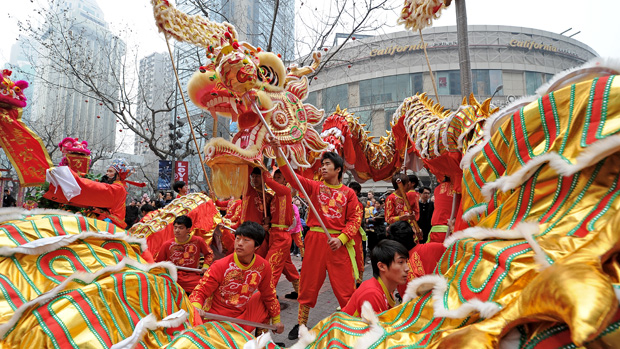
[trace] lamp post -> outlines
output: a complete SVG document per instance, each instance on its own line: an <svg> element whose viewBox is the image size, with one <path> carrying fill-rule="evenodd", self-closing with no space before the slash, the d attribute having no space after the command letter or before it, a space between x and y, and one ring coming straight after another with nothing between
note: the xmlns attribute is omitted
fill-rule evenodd
<svg viewBox="0 0 620 349"><path fill-rule="evenodd" d="M500 91L503 89L503 85L499 85L499 87L498 85L491 97L491 101L495 95Z"/></svg>

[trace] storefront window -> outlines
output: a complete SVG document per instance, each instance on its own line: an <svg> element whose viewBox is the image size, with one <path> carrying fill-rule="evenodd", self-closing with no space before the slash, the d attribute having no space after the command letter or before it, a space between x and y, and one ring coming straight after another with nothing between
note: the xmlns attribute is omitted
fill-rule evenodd
<svg viewBox="0 0 620 349"><path fill-rule="evenodd" d="M355 116L359 117L359 120L360 124L364 124L367 125L363 128L366 130L372 132L372 111L370 110L364 110L362 111L355 112Z"/></svg>
<svg viewBox="0 0 620 349"><path fill-rule="evenodd" d="M309 104L316 106L317 104L317 93L316 91L314 92L310 92L307 97L307 99L303 102Z"/></svg>
<svg viewBox="0 0 620 349"><path fill-rule="evenodd" d="M420 92L422 91L422 74L403 74L376 78L359 81L360 95L360 106L384 103L401 101L412 95L412 85L417 84Z"/></svg>
<svg viewBox="0 0 620 349"><path fill-rule="evenodd" d="M339 104L341 109L348 108L348 84L343 84L341 85L335 86L328 88L323 91L323 109L328 113L333 112Z"/></svg>
<svg viewBox="0 0 620 349"><path fill-rule="evenodd" d="M460 71L441 71L436 73L437 78L436 80L438 92L439 95L460 95Z"/></svg>
<svg viewBox="0 0 620 349"><path fill-rule="evenodd" d="M422 73L419 73L415 74L411 74L412 85L413 87L412 93L408 93L407 97L413 95L417 93L422 93L424 92L423 79L423 75Z"/></svg>
<svg viewBox="0 0 620 349"><path fill-rule="evenodd" d="M535 94L536 89L542 85L542 73L536 72L525 72L526 92L527 95L531 95Z"/></svg>
<svg viewBox="0 0 620 349"><path fill-rule="evenodd" d="M386 128L390 128L390 122L392 121L393 115L396 112L397 108L387 108L389 109L385 109L385 122Z"/></svg>
<svg viewBox="0 0 620 349"><path fill-rule="evenodd" d="M501 70L472 70L473 91L474 95L479 96L488 96L493 94L498 86L502 85L502 74ZM501 89L496 95L503 95Z"/></svg>

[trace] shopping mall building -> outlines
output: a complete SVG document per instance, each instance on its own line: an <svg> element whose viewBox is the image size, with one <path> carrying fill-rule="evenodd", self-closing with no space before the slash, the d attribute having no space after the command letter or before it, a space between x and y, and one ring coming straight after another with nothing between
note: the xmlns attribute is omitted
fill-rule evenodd
<svg viewBox="0 0 620 349"><path fill-rule="evenodd" d="M373 136L383 136L396 109L403 99L416 93L425 92L435 99L434 92L419 33L402 31L385 35L349 41L328 65L324 67L311 84L308 102L324 109L327 115L334 110L338 104L359 116ZM530 28L490 25L469 25L469 40L473 91L478 100L489 98L500 85L504 87L495 94L492 103L500 107L521 96L533 94L537 88L558 72L581 64L598 55L592 48L574 39L559 34ZM436 79L439 101L445 108L455 109L460 105L461 93L457 35L455 26L426 28L423 33L429 60Z"/></svg>

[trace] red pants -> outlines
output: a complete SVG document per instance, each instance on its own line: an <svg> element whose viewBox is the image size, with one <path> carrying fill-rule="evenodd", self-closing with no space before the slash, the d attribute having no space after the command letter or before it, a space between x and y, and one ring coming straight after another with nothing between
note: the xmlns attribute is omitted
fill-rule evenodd
<svg viewBox="0 0 620 349"><path fill-rule="evenodd" d="M294 270L294 274L290 275L294 280L299 278L299 277L291 261L290 256L291 236L288 230L272 227L269 233L269 241L268 250L266 258L270 265L272 270L271 286L275 289L286 264L290 263L290 265L287 269L287 273L291 273ZM292 271L291 270L290 266L292 266Z"/></svg>
<svg viewBox="0 0 620 349"><path fill-rule="evenodd" d="M355 247L355 255L356 263L359 275L358 281L361 283L362 279L363 281L364 266L365 264L363 251L362 238L361 234L357 234L354 238L355 244L354 249Z"/></svg>
<svg viewBox="0 0 620 349"><path fill-rule="evenodd" d="M286 278L289 282L293 282L297 280L299 280L300 277L296 267L295 266L292 262L290 255L291 254L287 254L287 259L286 259L282 273L284 274Z"/></svg>
<svg viewBox="0 0 620 349"><path fill-rule="evenodd" d="M300 290L298 300L299 304L313 308L316 304L319 291L323 284L326 276L326 272L329 273L330 281L333 291L341 307L346 305L355 290L355 284L352 263L347 250L345 246L340 247L337 251L332 251L327 243L327 238L323 232L309 231L306 236L305 243L306 250L301 272L300 285Z"/></svg>
<svg viewBox="0 0 620 349"><path fill-rule="evenodd" d="M260 292L255 292L252 296L246 305L245 310L238 316L235 318L261 323L267 324L270 319L269 315L265 306L261 299L261 295ZM250 332L256 328L246 325L239 325L247 331ZM231 315L225 312L222 313L211 310L209 312L220 315L229 316Z"/></svg>
<svg viewBox="0 0 620 349"><path fill-rule="evenodd" d="M305 253L304 244L302 240L302 233L300 232L296 232L298 233L291 234L292 238L296 245L299 249L301 257L303 258Z"/></svg>

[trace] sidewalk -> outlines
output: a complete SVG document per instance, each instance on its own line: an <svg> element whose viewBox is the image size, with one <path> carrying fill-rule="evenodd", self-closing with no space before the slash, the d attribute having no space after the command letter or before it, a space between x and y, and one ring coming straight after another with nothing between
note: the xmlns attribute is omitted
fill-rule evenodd
<svg viewBox="0 0 620 349"><path fill-rule="evenodd" d="M285 343L286 347L290 347L298 341L296 340L287 340L288 333L297 322L298 305L297 301L284 298L285 295L293 291L292 284L282 275L278 283L277 292L281 304L285 304L289 307L281 311L281 320L286 328L282 334L276 334L272 333L272 338L274 342L281 342ZM316 307L311 309L309 318L308 327L311 328L321 320L337 311L339 305L337 300L333 293L329 279L329 273L319 293ZM369 262L365 266L364 281L372 277L372 268ZM301 266L301 258L292 256L293 264L299 269Z"/></svg>

